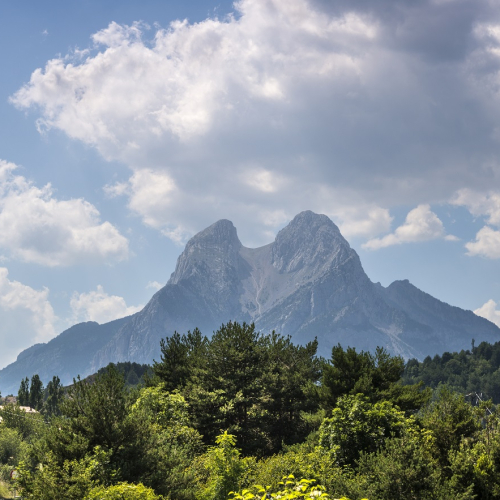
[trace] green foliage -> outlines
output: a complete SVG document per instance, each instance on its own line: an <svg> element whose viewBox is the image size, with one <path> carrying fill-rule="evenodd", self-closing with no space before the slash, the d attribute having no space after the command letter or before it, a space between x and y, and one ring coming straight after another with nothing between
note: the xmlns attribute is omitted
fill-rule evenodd
<svg viewBox="0 0 500 500"><path fill-rule="evenodd" d="M241 486L247 488L254 484L261 484L268 485L272 491L281 489L279 483L282 477L292 474L296 477L307 477L315 480L326 487L328 491L333 492L338 496L346 496L354 498L362 498L362 491L353 479L353 473L347 469L337 466L329 454L308 444L294 445L291 450L248 464Z"/></svg>
<svg viewBox="0 0 500 500"><path fill-rule="evenodd" d="M302 441L312 429L301 414L317 410L318 405L317 388L314 384L320 379L320 364L316 356L317 342L312 342L305 346L296 346L287 338L274 333L269 336L261 336L253 325L230 323L219 328L210 340L202 336L199 330L181 336L176 333L161 343L162 355L161 362L153 364L154 380L161 380L166 390L179 390L188 403L194 424L207 444L212 443L222 430L226 430L237 437L244 454L268 455L281 449L282 443L290 444Z"/></svg>
<svg viewBox="0 0 500 500"><path fill-rule="evenodd" d="M247 461L241 458L240 452L236 447L236 437L225 432L216 438L216 446L210 447L206 453L199 458L195 468L198 468L198 479L199 487L196 498L200 500L216 500L227 498L230 491L238 487L241 481L243 473L247 466Z"/></svg>
<svg viewBox="0 0 500 500"><path fill-rule="evenodd" d="M72 500L123 499L227 500L314 498L329 495L342 498L382 500L417 499L453 500L500 499L500 414L491 401L472 406L470 399L440 386L429 403L430 395L418 378L419 363L407 363L407 375L411 372L413 385L404 385L399 378L403 361L380 348L373 354L335 347L329 364L316 358L317 342L302 346L294 345L289 338L276 334L260 335L252 325L228 323L207 339L198 330L184 335L176 334L162 343L162 361L155 363L153 376L139 374L132 365L123 370L112 364L84 381L78 379L65 395L56 376L48 383L43 414L26 413L12 404L2 407L0 429L0 480L7 481L13 466L20 472L15 484L23 498ZM425 360L426 367L443 360L447 371L460 378L461 362L475 367L475 373L488 376L489 364L494 363L496 348L480 345L474 352ZM31 389L42 384L24 379L19 393L29 401ZM126 387L135 383L145 375L145 386ZM298 482L294 478L309 478Z"/></svg>
<svg viewBox="0 0 500 500"><path fill-rule="evenodd" d="M362 394L370 398L372 402L383 400L390 401L405 411L415 411L421 408L430 398L430 391L423 391L422 384L411 387L404 387L398 383L404 370L404 360L398 356L391 356L385 349L378 347L374 355L368 352L356 352L356 348L348 347L345 351L340 344L333 347L331 360L323 365L323 372L321 394L323 407L330 409L334 408L339 398L345 395Z"/></svg>
<svg viewBox="0 0 500 500"><path fill-rule="evenodd" d="M256 485L249 489L245 489L240 493L230 492L230 496L231 500L264 500L268 498L285 500L304 499L326 499L330 498L324 487L316 484L316 480L312 479L303 479L296 481L294 475L289 475L282 478L282 481L278 482L280 490L273 492L270 486ZM345 496L338 500L348 500Z"/></svg>
<svg viewBox="0 0 500 500"><path fill-rule="evenodd" d="M9 428L6 425L0 424L0 464L16 465L20 458L26 445L23 441L21 436L17 430Z"/></svg>
<svg viewBox="0 0 500 500"><path fill-rule="evenodd" d="M304 412L314 413L317 409L319 404L318 392L316 383L321 378L321 369L320 362L316 357L318 344L316 340L303 346L294 345L289 337L284 337L273 332L272 334L263 338L264 348L263 370L261 376L262 383L261 401L262 411L261 424L267 439L271 442L269 452L276 452L280 450L283 442L288 445L301 442L314 428L311 424L311 420L304 418Z"/></svg>
<svg viewBox="0 0 500 500"><path fill-rule="evenodd" d="M202 362L206 349L208 339L201 334L200 330L197 327L193 332L189 332L181 336L177 331L172 336L160 341L161 355L161 362L154 361L153 368L154 377L162 381L167 391L171 391L183 388L189 379L193 376L193 372L202 368Z"/></svg>
<svg viewBox="0 0 500 500"><path fill-rule="evenodd" d="M145 388L141 390L138 398L131 408L132 416L141 414L143 418L149 420L150 423L155 423L164 428L175 426L189 426L189 419L188 406L183 396L178 393L167 393L163 384L158 386Z"/></svg>
<svg viewBox="0 0 500 500"><path fill-rule="evenodd" d="M60 500L81 500L96 483L108 481L110 477L107 470L110 454L97 446L91 455L86 455L82 460L66 460L61 468L51 453L47 454L43 463L38 464L35 469L21 461L17 469L19 475L15 482L17 489L23 498L37 500L52 500L56 498Z"/></svg>
<svg viewBox="0 0 500 500"><path fill-rule="evenodd" d="M110 475L117 473L117 479L128 480L140 472L137 463L141 458L141 430L129 416L130 404L122 375L114 368L96 376L94 382L77 380L68 390L68 396L64 398L60 406L62 417L53 418L44 435L44 446L40 448L34 447L31 462L32 467L37 461L43 464L50 460L62 468L66 462L85 460L97 446L109 455L109 459L105 466Z"/></svg>
<svg viewBox="0 0 500 500"><path fill-rule="evenodd" d="M107 450L117 451L126 441L128 437L126 417L128 412L126 395L123 377L116 369L109 369L105 372L98 375L94 383L88 383L79 379L74 381L74 385L68 390L68 397L64 399L61 405L62 414L71 422L70 428L73 433L82 435L87 439L89 448L92 449L96 446L101 446Z"/></svg>
<svg viewBox="0 0 500 500"><path fill-rule="evenodd" d="M154 491L140 483L138 484L130 484L126 482L122 482L113 486L107 487L100 486L92 489L87 495L84 500L159 500L164 497L156 495Z"/></svg>
<svg viewBox="0 0 500 500"><path fill-rule="evenodd" d="M388 401L372 404L367 397L359 394L353 396L345 396L339 399L337 407L332 410L332 416L324 420L320 428L319 445L328 452L339 466L354 466L359 457L361 452L373 453L381 449L386 439L392 436L398 436L408 427L414 426L413 418L407 419L404 414L395 407Z"/></svg>
<svg viewBox="0 0 500 500"><path fill-rule="evenodd" d="M24 441L30 442L43 432L44 422L42 416L37 413L27 413L18 406L10 404L3 406L1 412L2 426L16 430Z"/></svg>
<svg viewBox="0 0 500 500"><path fill-rule="evenodd" d="M429 387L435 389L442 385L446 385L454 390L463 394L477 393L486 395L481 399L492 399L495 404L500 403L500 342L492 344L483 341L479 346L475 347L473 351L465 350L452 353L446 352L441 355L437 355L432 358L428 356L421 362L415 359L408 360L402 377L405 384L411 384L422 382Z"/></svg>
<svg viewBox="0 0 500 500"><path fill-rule="evenodd" d="M27 376L25 379L21 380L20 388L19 389L18 394L17 401L20 406L28 406L29 404L29 380Z"/></svg>
<svg viewBox="0 0 500 500"><path fill-rule="evenodd" d="M403 432L401 438L389 438L384 441L380 449L375 453L363 453L359 461L358 474L357 479L364 489L368 497L383 500L405 500L409 499L434 500L440 496L436 493L440 488L440 470L437 463L433 458L426 443L428 436L422 435L418 432Z"/></svg>
<svg viewBox="0 0 500 500"><path fill-rule="evenodd" d="M39 411L43 405L43 397L44 393L42 381L40 379L38 374L33 375L30 383L28 377L22 380L20 386L18 393L18 397L17 402L20 406L28 406Z"/></svg>
<svg viewBox="0 0 500 500"><path fill-rule="evenodd" d="M473 437L481 428L481 423L477 418L473 407L466 401L462 395L453 392L446 388L442 388L438 393L437 399L428 406L419 419L422 425L427 429L432 431L435 441L436 454L439 460L440 466L446 471L449 465L448 454L452 451L456 451L459 447L460 443L464 439Z"/></svg>
<svg viewBox="0 0 500 500"><path fill-rule="evenodd" d="M140 430L141 436L139 445L142 451L140 461L137 465L143 471L138 478L148 485L153 487L159 493L172 495L178 500L186 498L192 498L194 486L193 473L187 470L194 457L203 451L201 437L198 432L189 425L189 417L187 404L183 397L177 393L170 394L164 391L164 386L144 388L140 391L138 398L131 408L130 417L137 425Z"/></svg>
<svg viewBox="0 0 500 500"><path fill-rule="evenodd" d="M43 385L40 379L38 373L32 376L29 395L29 406L34 409L40 411L43 405Z"/></svg>
<svg viewBox="0 0 500 500"><path fill-rule="evenodd" d="M124 380L127 387L133 387L142 384L145 380L151 373L151 367L146 364L141 364L133 362L120 362L115 364L111 363L106 367L99 369L98 374L104 373L107 369L111 367L116 370L123 375Z"/></svg>
<svg viewBox="0 0 500 500"><path fill-rule="evenodd" d="M61 384L58 376L54 376L52 380L47 385L46 391L47 397L43 409L46 414L50 416L56 416L61 414L59 406L64 396L64 389Z"/></svg>
<svg viewBox="0 0 500 500"><path fill-rule="evenodd" d="M460 443L459 448L450 450L449 457L451 477L448 483L449 490L455 492L458 496L473 495L484 500L500 498L500 417L498 409L490 410L491 405L482 403L475 411L476 417L481 423L481 430L475 433L474 439L463 438Z"/></svg>
<svg viewBox="0 0 500 500"><path fill-rule="evenodd" d="M3 498L8 499L13 498L13 495L9 487L5 483L0 480L0 498Z"/></svg>

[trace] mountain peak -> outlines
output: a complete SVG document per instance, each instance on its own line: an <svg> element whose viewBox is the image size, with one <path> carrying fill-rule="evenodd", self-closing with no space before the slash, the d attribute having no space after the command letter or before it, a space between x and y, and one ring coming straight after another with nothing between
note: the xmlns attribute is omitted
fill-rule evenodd
<svg viewBox="0 0 500 500"><path fill-rule="evenodd" d="M241 246L241 243L237 235L237 231L232 222L226 219L221 219L208 227L197 234L189 241L187 245L195 243L197 244L216 245L223 245L232 244L237 246Z"/></svg>
<svg viewBox="0 0 500 500"><path fill-rule="evenodd" d="M280 272L292 272L300 270L303 266L330 265L333 260L346 260L353 252L348 243L341 234L337 226L325 215L315 213L311 211L305 211L300 213L284 228L279 232L273 245L272 254L273 266Z"/></svg>
<svg viewBox="0 0 500 500"><path fill-rule="evenodd" d="M175 271L170 278L169 283L174 284L184 279L197 275L207 274L207 270L211 269L214 273L223 271L221 267L234 266L238 258L238 253L242 245L237 235L237 231L232 222L226 219L222 219L198 233L190 239L186 245L185 249L179 257Z"/></svg>
<svg viewBox="0 0 500 500"><path fill-rule="evenodd" d="M333 226L338 232L337 226L325 215L323 214L317 214L311 210L307 210L301 212L295 216L289 224L289 226L293 226L308 225L312 223L315 224L325 224Z"/></svg>

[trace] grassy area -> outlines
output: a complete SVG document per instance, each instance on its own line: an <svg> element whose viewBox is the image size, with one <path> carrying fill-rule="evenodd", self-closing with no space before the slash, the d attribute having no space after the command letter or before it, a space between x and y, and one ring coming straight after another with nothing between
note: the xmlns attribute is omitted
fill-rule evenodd
<svg viewBox="0 0 500 500"><path fill-rule="evenodd" d="M9 499L13 498L13 496L7 485L4 482L0 481L0 499Z"/></svg>

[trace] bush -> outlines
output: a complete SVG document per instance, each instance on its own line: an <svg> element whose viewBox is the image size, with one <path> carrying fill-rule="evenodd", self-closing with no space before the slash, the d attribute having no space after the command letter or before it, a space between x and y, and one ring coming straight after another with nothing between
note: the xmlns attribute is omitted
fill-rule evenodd
<svg viewBox="0 0 500 500"><path fill-rule="evenodd" d="M142 484L132 484L125 482L123 482L116 485L108 487L107 488L102 486L93 488L85 498L85 500L161 500L163 497L156 495L152 489L146 487Z"/></svg>
<svg viewBox="0 0 500 500"><path fill-rule="evenodd" d="M297 482L292 474L283 478L278 484L278 491L273 491L270 486L255 485L250 489L243 490L239 493L234 491L229 493L231 500L250 500L264 498L277 498L281 500L320 499L327 499L329 496L324 487L320 485L313 479L302 479ZM345 496L338 500L348 500Z"/></svg>
<svg viewBox="0 0 500 500"><path fill-rule="evenodd" d="M385 440L393 435L398 436L408 426L414 426L413 418L407 419L404 414L387 401L373 404L369 402L368 398L360 394L353 396L346 396L339 399L337 407L332 410L332 417L325 419L320 428L320 446L332 455L336 463L340 466L353 466L362 452L370 453L375 452L383 446Z"/></svg>

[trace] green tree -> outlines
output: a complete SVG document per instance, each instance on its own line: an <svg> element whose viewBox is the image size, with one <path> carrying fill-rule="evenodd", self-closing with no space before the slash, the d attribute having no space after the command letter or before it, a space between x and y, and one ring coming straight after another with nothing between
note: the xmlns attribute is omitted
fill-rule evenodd
<svg viewBox="0 0 500 500"><path fill-rule="evenodd" d="M94 451L88 454L79 460L67 460L61 467L51 452L45 454L44 461L35 467L29 466L21 460L17 468L19 476L16 480L16 487L22 498L36 500L81 500L96 484L109 482L106 465L109 460L109 454L97 446Z"/></svg>
<svg viewBox="0 0 500 500"><path fill-rule="evenodd" d="M64 396L64 389L61 384L58 376L54 376L52 380L48 383L46 388L47 398L44 406L44 410L48 416L57 416L61 414L59 406Z"/></svg>
<svg viewBox="0 0 500 500"><path fill-rule="evenodd" d="M213 442L218 434L224 429L236 435L239 441L244 443L245 453L251 453L262 446L263 437L258 427L258 421L262 414L261 408L259 404L262 391L262 375L264 359L262 338L253 325L241 324L229 322L214 333L207 347L203 366L189 382L184 393L193 413L200 432L204 437L206 442Z"/></svg>
<svg viewBox="0 0 500 500"><path fill-rule="evenodd" d="M449 471L449 453L458 450L461 442L465 438L472 438L481 427L480 421L476 418L474 409L465 399L463 395L453 392L448 387L442 387L437 394L437 399L430 404L421 415L419 419L424 428L429 429L433 434L435 442L436 455L444 471Z"/></svg>
<svg viewBox="0 0 500 500"><path fill-rule="evenodd" d="M355 348L349 347L345 350L340 344L333 347L331 360L324 364L321 391L323 407L327 409L334 408L339 398L348 394L364 394L373 402L378 401L389 400L403 410L413 412L421 408L430 398L432 392L423 389L422 385L404 386L398 383L404 371L404 360L399 356L391 356L384 348L376 347L375 355L365 351L357 352Z"/></svg>
<svg viewBox="0 0 500 500"><path fill-rule="evenodd" d="M39 435L43 434L44 421L41 415L37 413L27 413L17 405L8 404L2 407L1 415L2 421L2 426L16 430L24 441L32 442Z"/></svg>
<svg viewBox="0 0 500 500"><path fill-rule="evenodd" d="M22 437L16 429L11 429L4 425L0 425L0 464L6 464L15 465L19 459L22 453L24 445Z"/></svg>
<svg viewBox="0 0 500 500"><path fill-rule="evenodd" d="M267 336L256 331L254 325L229 322L214 333L211 339L204 337L199 330L183 335L176 333L161 343L162 359L153 366L154 376L150 383L160 379L166 391L178 389L186 399L195 426L203 436L206 444L212 443L219 433L226 430L236 436L244 454L268 455L278 451L283 445L300 442L313 428L304 417L305 412L315 412L318 407L318 393L317 384L320 378L321 364L316 356L317 341L310 342L305 346L294 345L289 338L273 333Z"/></svg>
<svg viewBox="0 0 500 500"><path fill-rule="evenodd" d="M186 401L179 393L166 393L163 386L145 388L141 390L138 398L131 408L130 417L137 425L138 432L135 439L138 441L137 448L141 450L140 458L135 461L135 468L138 473L136 479L153 488L158 493L169 495L177 500L192 499L193 493L193 473L188 469L194 457L203 451L202 440L198 432L190 426L188 408Z"/></svg>
<svg viewBox="0 0 500 500"><path fill-rule="evenodd" d="M154 490L143 485L141 483L137 484L131 484L126 482L122 482L116 485L107 487L99 486L92 489L86 496L84 500L161 500L162 497L155 494Z"/></svg>
<svg viewBox="0 0 500 500"><path fill-rule="evenodd" d="M169 337L160 341L161 357L160 362L153 361L153 372L156 379L163 383L167 391L171 391L183 388L189 379L193 377L193 372L200 369L202 364L206 349L208 339L201 334L200 330L197 328L193 331L181 336L177 331Z"/></svg>
<svg viewBox="0 0 500 500"><path fill-rule="evenodd" d="M240 487L242 475L246 467L246 460L242 458L240 452L236 447L236 437L225 432L216 438L216 446L211 446L205 454L199 457L197 466L201 471L199 478L199 490L196 496L198 500L212 500L227 499L230 492Z"/></svg>
<svg viewBox="0 0 500 500"><path fill-rule="evenodd" d="M268 454L279 452L283 443L288 445L301 442L312 431L311 427L303 417L303 412L314 412L318 409L319 401L317 384L321 375L321 362L316 356L318 343L316 339L304 346L293 344L290 337L286 337L273 333L263 338L264 352L263 367L261 377L261 405L263 410L260 419L260 425L269 440Z"/></svg>
<svg viewBox="0 0 500 500"><path fill-rule="evenodd" d="M409 499L432 500L444 498L438 493L442 490L440 469L425 443L428 437L416 430L412 432L402 432L399 438L386 438L377 452L369 454L365 453L361 455L355 480L362 484L367 497L382 500L405 500Z"/></svg>
<svg viewBox="0 0 500 500"><path fill-rule="evenodd" d="M319 443L322 448L330 454L337 465L342 466L354 466L359 457L361 452L373 453L381 449L386 439L392 436L399 436L406 428L415 426L414 419L405 417L404 412L400 411L389 402L385 401L372 404L367 397L359 394L346 396L339 399L337 407L332 410L332 416L325 419L321 425Z"/></svg>
<svg viewBox="0 0 500 500"><path fill-rule="evenodd" d="M28 377L27 377L21 381L20 387L18 393L17 401L20 406L28 406L30 402L30 393L30 386Z"/></svg>
<svg viewBox="0 0 500 500"><path fill-rule="evenodd" d="M29 406L34 409L40 411L43 405L43 385L40 379L38 374L32 375L31 383L29 391Z"/></svg>
<svg viewBox="0 0 500 500"><path fill-rule="evenodd" d="M93 382L83 381L78 378L68 390L68 397L63 400L60 406L63 415L69 423L69 431L74 434L83 436L87 442L89 451L99 446L114 453L122 449L126 445L130 432L127 425L126 418L128 414L127 397L123 376L115 368L111 368L97 376Z"/></svg>

